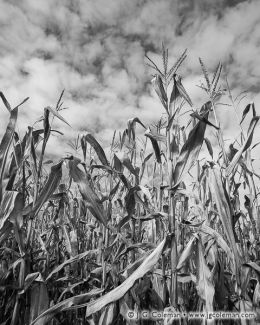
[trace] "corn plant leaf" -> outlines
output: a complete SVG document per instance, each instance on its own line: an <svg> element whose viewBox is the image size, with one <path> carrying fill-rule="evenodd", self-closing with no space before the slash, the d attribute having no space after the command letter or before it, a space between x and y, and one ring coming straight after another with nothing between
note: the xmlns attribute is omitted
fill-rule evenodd
<svg viewBox="0 0 260 325"><path fill-rule="evenodd" d="M246 262L248 263L244 263L243 265L251 267L255 272L256 270L256 272L258 275L260 279L260 266L255 262Z"/></svg>
<svg viewBox="0 0 260 325"><path fill-rule="evenodd" d="M241 125L244 120L246 116L249 112L251 107L251 103L249 103L249 105L248 103L243 111L242 118L240 123Z"/></svg>
<svg viewBox="0 0 260 325"><path fill-rule="evenodd" d="M201 116L198 112L192 112L194 113L190 114L190 116L198 119L198 120L203 122L210 126L214 127L217 130L219 130L219 127L218 127L209 121L205 116Z"/></svg>
<svg viewBox="0 0 260 325"><path fill-rule="evenodd" d="M86 314L86 318L87 317L98 311L110 303L118 300L123 297L128 290L133 286L136 281L141 278L154 267L157 263L166 245L166 237L158 246L143 262L123 283L109 292L103 296L85 305L87 306Z"/></svg>
<svg viewBox="0 0 260 325"><path fill-rule="evenodd" d="M208 151L212 158L213 158L213 149L211 143L208 138L204 138L204 140L206 144Z"/></svg>
<svg viewBox="0 0 260 325"><path fill-rule="evenodd" d="M104 309L100 317L98 325L110 325L114 322L113 321L115 314L116 307L115 303L110 303L112 304L107 305Z"/></svg>
<svg viewBox="0 0 260 325"><path fill-rule="evenodd" d="M159 98L167 113L168 113L167 100L167 95L165 91L161 77L157 74L156 74L152 80L152 84Z"/></svg>
<svg viewBox="0 0 260 325"><path fill-rule="evenodd" d="M89 303L85 301L88 300L94 296L102 292L104 290L95 290L95 289L88 293L72 297L61 302L53 306L37 317L30 325L34 324L38 321L43 318L43 322L42 325L49 321L54 315L61 311L66 310L84 307L88 307L87 308L85 316L88 317L110 304L118 300L123 297L128 290L133 286L136 281L141 278L154 267L157 263L165 247L166 243L166 237L158 246L143 262L123 283L109 292L97 299Z"/></svg>
<svg viewBox="0 0 260 325"><path fill-rule="evenodd" d="M195 247L196 240L197 240L195 236L193 236L186 245L179 258L178 263L176 268L178 272L182 267L183 267L188 259L190 259L191 255L192 254Z"/></svg>
<svg viewBox="0 0 260 325"><path fill-rule="evenodd" d="M149 135L147 136L151 137L157 141L160 141L166 143L166 136L158 133L152 132L150 128L149 128L145 131L145 135Z"/></svg>
<svg viewBox="0 0 260 325"><path fill-rule="evenodd" d="M48 106L49 107L45 107L45 112L48 111L50 112L56 117L66 124L71 127L69 123L61 116L57 110L52 108Z"/></svg>
<svg viewBox="0 0 260 325"><path fill-rule="evenodd" d="M146 128L144 124L142 123L138 117L134 117L136 118L129 119L127 123L128 125L128 135L129 139L130 139L132 135L132 139L135 140L135 127L136 123L138 123L144 128Z"/></svg>
<svg viewBox="0 0 260 325"><path fill-rule="evenodd" d="M62 168L63 160L57 164L51 167L51 171L48 177L48 179L42 190L41 190L37 199L32 209L31 213L35 215L37 215L43 205L51 196L57 188L59 184L62 177Z"/></svg>
<svg viewBox="0 0 260 325"><path fill-rule="evenodd" d="M40 282L44 282L40 272L34 272L36 273L31 273L27 275L24 282L24 286L22 290L18 293L22 294L26 292L30 287L33 283L35 281Z"/></svg>
<svg viewBox="0 0 260 325"><path fill-rule="evenodd" d="M215 291L214 286L212 282L212 278L211 273L207 265L204 255L204 250L200 237L197 241L196 260L196 274L197 276L196 287L198 294L203 301L204 301L206 309L206 311L213 311L213 303Z"/></svg>
<svg viewBox="0 0 260 325"><path fill-rule="evenodd" d="M132 250L137 249L143 249L143 250L148 248L149 249L154 248L154 245L149 243L138 243L128 246L121 252L115 256L114 261L118 261L122 256L126 254Z"/></svg>
<svg viewBox="0 0 260 325"><path fill-rule="evenodd" d="M128 156L126 155L128 154L124 154L123 161L122 159L122 163L133 175L137 176L138 175L136 170L132 164Z"/></svg>
<svg viewBox="0 0 260 325"><path fill-rule="evenodd" d="M47 282L51 277L62 269L67 265L78 261L82 259L82 258L91 257L98 253L98 250L90 250L77 255L67 260L61 264L56 267L48 276L46 279Z"/></svg>
<svg viewBox="0 0 260 325"><path fill-rule="evenodd" d="M107 158L103 149L96 139L89 133L87 133L84 137L85 141L87 141L94 149L98 157L102 164L108 166L109 164Z"/></svg>
<svg viewBox="0 0 260 325"><path fill-rule="evenodd" d="M83 198L86 203L88 208L92 214L98 221L102 223L106 226L107 224L106 214L105 213L104 208L99 198L95 192L92 188L89 183L89 181L85 173L76 166L79 164L79 160L78 160L74 158L71 160L69 160L69 168L70 174L73 180L78 186L81 194Z"/></svg>
<svg viewBox="0 0 260 325"><path fill-rule="evenodd" d="M29 319L29 323L33 322L37 325L42 325L45 323L43 318L37 321L36 322L37 317L41 314L46 311L49 306L49 298L47 288L45 283L43 282L37 282L32 285L32 286L30 290L30 300Z"/></svg>
<svg viewBox="0 0 260 325"><path fill-rule="evenodd" d="M126 279L134 272L137 270L137 269L144 261L152 252L153 251L146 251L148 252L144 252L142 256L137 260L126 267L122 272L122 276Z"/></svg>
<svg viewBox="0 0 260 325"><path fill-rule="evenodd" d="M147 155L143 161L142 164L140 172L140 179L142 179L145 169L147 163L153 155L153 153L151 153Z"/></svg>
<svg viewBox="0 0 260 325"><path fill-rule="evenodd" d="M253 298L253 305L255 306L259 306L260 300L260 285L258 281L257 283L254 291Z"/></svg>
<svg viewBox="0 0 260 325"><path fill-rule="evenodd" d="M157 218L161 218L165 217L164 213L162 212L153 212L155 213L151 213L144 216L133 216L134 219L138 220L147 221L152 220Z"/></svg>
<svg viewBox="0 0 260 325"><path fill-rule="evenodd" d="M216 242L221 249L226 253L227 257L231 260L233 268L234 268L235 264L234 256L229 246L222 236L215 230L212 228L204 224L200 227L199 232L205 233L209 235L216 240Z"/></svg>
<svg viewBox="0 0 260 325"><path fill-rule="evenodd" d="M0 96L5 106L10 113L12 109L11 106L6 98L2 92L0 90Z"/></svg>
<svg viewBox="0 0 260 325"><path fill-rule="evenodd" d="M174 182L174 189L178 186L182 180L186 175L193 164L197 159L203 143L206 126L205 122L199 121L195 126L190 132L187 140L184 144L181 150L174 172L173 176Z"/></svg>
<svg viewBox="0 0 260 325"><path fill-rule="evenodd" d="M153 147L157 162L160 163L161 163L161 154L159 146L157 141L150 132L148 129L148 133L146 130L145 135L146 136L151 140L151 142Z"/></svg>
<svg viewBox="0 0 260 325"><path fill-rule="evenodd" d="M252 119L249 127L247 137L245 141L241 147L237 152L233 158L229 165L226 169L226 176L230 176L240 159L242 155L243 152L247 150L250 146L252 142L254 131L257 124L259 120L260 116L257 116Z"/></svg>
<svg viewBox="0 0 260 325"><path fill-rule="evenodd" d="M215 203L222 222L223 226L235 259L237 272L240 265L240 256L236 244L232 224L231 213L229 205L224 191L224 187L222 183L221 174L220 170L216 167L212 167L209 171L209 182L210 190L212 198Z"/></svg>
<svg viewBox="0 0 260 325"><path fill-rule="evenodd" d="M66 299L55 305L49 308L42 313L35 319L29 324L31 325L35 324L39 324L43 325L50 321L55 315L63 311L70 310L83 307L86 303L88 301L92 298L103 292L103 289L94 289L90 291L90 292L71 297L71 298Z"/></svg>
<svg viewBox="0 0 260 325"><path fill-rule="evenodd" d="M2 185L5 167L9 149L12 142L13 137L15 130L16 123L18 114L18 108L14 108L10 113L9 123L8 123L7 127L0 144L0 200L1 202L2 194Z"/></svg>
<svg viewBox="0 0 260 325"><path fill-rule="evenodd" d="M10 219L12 219L13 212L16 212L16 205L17 205L21 195L19 192L15 191L5 191L1 202L0 209L0 235L2 230L7 220L10 222L14 221Z"/></svg>
<svg viewBox="0 0 260 325"><path fill-rule="evenodd" d="M185 89L182 84L181 79L182 78L178 75L175 75L174 78L174 82L180 96L192 107L193 105L191 100Z"/></svg>

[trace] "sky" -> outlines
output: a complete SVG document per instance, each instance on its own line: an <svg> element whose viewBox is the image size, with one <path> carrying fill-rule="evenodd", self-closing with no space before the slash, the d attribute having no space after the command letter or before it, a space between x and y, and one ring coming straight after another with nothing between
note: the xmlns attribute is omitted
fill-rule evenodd
<svg viewBox="0 0 260 325"><path fill-rule="evenodd" d="M164 111L151 84L153 71L147 66L146 54L160 65L161 61L161 47L162 41L169 50L169 62L173 63L187 47L188 55L179 72L183 77L183 84L196 107L200 107L206 100L205 94L197 86L203 78L198 58L201 57L211 73L220 60L224 67L223 77L227 75L234 97L247 90L247 97L242 100L238 108L239 116L249 102L254 101L260 115L260 1L222 0L198 0L194 1L184 0L40 0L0 0L0 89L5 95L13 107L26 97L30 97L29 101L19 109L18 131L23 134L27 126L32 124L41 117L44 107L49 106L54 107L62 90L66 89L63 100L66 109L60 113L70 123L71 129L57 119L52 127L63 132L64 136L53 136L48 149L50 154L63 156L70 151L68 141L85 132L91 132L104 146L109 145L114 130L126 128L128 118L139 117L144 124L156 123ZM226 139L239 134L233 109L227 106L219 106L217 113L222 125ZM0 102L0 133L2 134L8 120L8 112ZM222 100L228 103L227 97ZM256 132L260 133L258 125Z"/></svg>

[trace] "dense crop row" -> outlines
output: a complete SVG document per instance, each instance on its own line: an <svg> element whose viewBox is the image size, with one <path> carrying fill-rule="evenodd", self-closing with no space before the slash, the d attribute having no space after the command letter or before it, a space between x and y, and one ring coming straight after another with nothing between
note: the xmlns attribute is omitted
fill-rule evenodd
<svg viewBox="0 0 260 325"><path fill-rule="evenodd" d="M163 118L155 125L148 127L136 117L128 121L124 132L115 132L109 151L103 149L92 134L83 134L76 142L75 155L61 159L51 166L48 172L48 141L54 131L51 126L53 118L68 124L62 116L62 95L55 108L45 107L41 127L30 127L24 136L20 137L15 130L20 105L12 109L2 93L1 98L11 116L0 146L0 324L156 324L156 320L139 320L129 319L129 309L136 313L142 310L157 310L169 313L195 311L219 311L258 312L260 297L259 233L260 226L257 184L259 177L254 171L250 151L254 149L253 138L259 120L253 103L247 105L239 122L241 133L239 144L225 148L223 134L216 110L220 98L225 91L219 85L222 67L220 63L211 77L200 59L205 82L201 87L208 93L208 101L199 109L195 108L181 81L177 71L186 57L186 51L172 67L168 68L168 51L162 48L163 68L161 69L148 57L148 62L155 73L152 83L164 110ZM248 324L246 319L234 320L206 320L210 324ZM207 129L218 138L218 145L212 148L211 139L206 137ZM235 116L239 99L234 100L229 89L228 93ZM183 319L177 323L189 324L205 322ZM206 150L208 154L203 159L201 152ZM246 129L244 119L251 121ZM171 319L164 319L165 324L171 324ZM183 115L187 124L181 124Z"/></svg>

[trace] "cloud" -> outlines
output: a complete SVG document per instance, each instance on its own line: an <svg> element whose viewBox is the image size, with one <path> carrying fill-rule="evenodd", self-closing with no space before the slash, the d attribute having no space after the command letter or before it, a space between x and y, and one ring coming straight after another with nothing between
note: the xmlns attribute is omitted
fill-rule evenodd
<svg viewBox="0 0 260 325"><path fill-rule="evenodd" d="M65 89L64 103L69 109L62 111L63 116L72 124L72 130L66 127L59 121L55 121L55 127L65 133L65 137L55 137L49 148L50 153L57 153L57 145L60 149L58 154L69 149L66 144L70 138L86 130L95 133L101 141L108 145L114 129L124 130L128 119L137 116L146 124L155 122L164 112L150 84L152 72L146 65L145 53L160 64L160 51L162 40L168 46L170 55L169 60L172 64L187 47L189 56L180 70L184 77L183 83L196 106L201 106L206 98L202 91L196 85L203 79L197 57L202 57L212 72L218 61L222 61L235 96L244 90L248 90L248 101L255 100L257 109L260 105L259 91L260 59L260 19L259 15L260 5L259 0L249 1L222 0L217 2L205 0L192 1L152 0L110 0L109 5L106 0L87 1L79 0L74 1L48 0L37 2L33 0L9 1L0 0L0 21L1 25L0 42L0 87L13 106L29 95L31 100L20 111L19 127L20 133L42 115L43 108L49 105L54 106L62 90ZM230 108L220 107L216 110L224 127L226 138L236 134L240 131L232 123L235 114ZM1 129L6 123L8 115L1 106ZM239 115L247 102L246 98L238 108Z"/></svg>

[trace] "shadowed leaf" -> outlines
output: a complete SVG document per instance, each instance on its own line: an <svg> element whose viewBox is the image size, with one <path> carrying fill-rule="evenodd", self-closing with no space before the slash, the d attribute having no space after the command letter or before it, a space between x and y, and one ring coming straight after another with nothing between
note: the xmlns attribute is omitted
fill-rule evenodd
<svg viewBox="0 0 260 325"><path fill-rule="evenodd" d="M198 294L204 302L205 303L206 311L213 311L213 303L215 291L212 281L212 278L211 273L207 265L204 255L204 249L200 239L199 238L197 243L196 262L196 270L197 276L196 287Z"/></svg>
<svg viewBox="0 0 260 325"><path fill-rule="evenodd" d="M38 325L39 324L43 325L47 323L49 321L57 314L63 311L84 307L87 301L99 294L103 292L103 289L94 289L90 291L90 292L82 294L66 299L46 310L30 323L30 325L36 324Z"/></svg>
<svg viewBox="0 0 260 325"><path fill-rule="evenodd" d="M73 180L78 186L81 194L86 203L88 208L92 214L98 221L102 223L106 226L107 223L106 216L103 206L99 198L92 188L89 183L89 181L85 173L77 167L80 161L74 158L71 160L69 160L69 168L70 174Z"/></svg>
<svg viewBox="0 0 260 325"><path fill-rule="evenodd" d="M77 255L67 260L61 264L56 267L48 276L46 279L47 282L52 276L58 272L67 265L80 260L83 258L97 254L98 250L90 250Z"/></svg>
<svg viewBox="0 0 260 325"><path fill-rule="evenodd" d="M212 167L209 171L209 182L210 190L213 200L217 207L223 226L234 256L236 264L236 270L238 270L240 263L240 256L236 244L233 230L232 226L232 222L230 208L225 195L224 188L221 178L221 174L220 170L216 167Z"/></svg>
<svg viewBox="0 0 260 325"><path fill-rule="evenodd" d="M241 147L237 152L233 158L229 165L226 169L226 176L230 176L236 166L238 162L241 157L242 153L247 150L250 146L252 142L254 131L257 124L259 120L260 116L257 116L252 119L248 130L248 134L246 139L244 143Z"/></svg>
<svg viewBox="0 0 260 325"><path fill-rule="evenodd" d="M43 205L51 196L57 188L59 184L62 177L62 168L63 160L57 164L51 167L51 171L48 177L48 179L46 183L40 193L38 198L37 199L35 204L32 209L31 213L35 215L37 215L39 211Z"/></svg>
<svg viewBox="0 0 260 325"><path fill-rule="evenodd" d="M174 189L178 186L182 180L186 175L193 164L197 159L203 143L206 126L205 122L199 121L196 125L190 132L187 140L181 149L174 172L173 176L174 180ZM205 114L208 116L208 113Z"/></svg>
<svg viewBox="0 0 260 325"><path fill-rule="evenodd" d="M94 148L94 149L98 157L102 164L108 166L109 164L109 163L106 157L105 153L103 149L96 139L89 133L82 137Z"/></svg>

